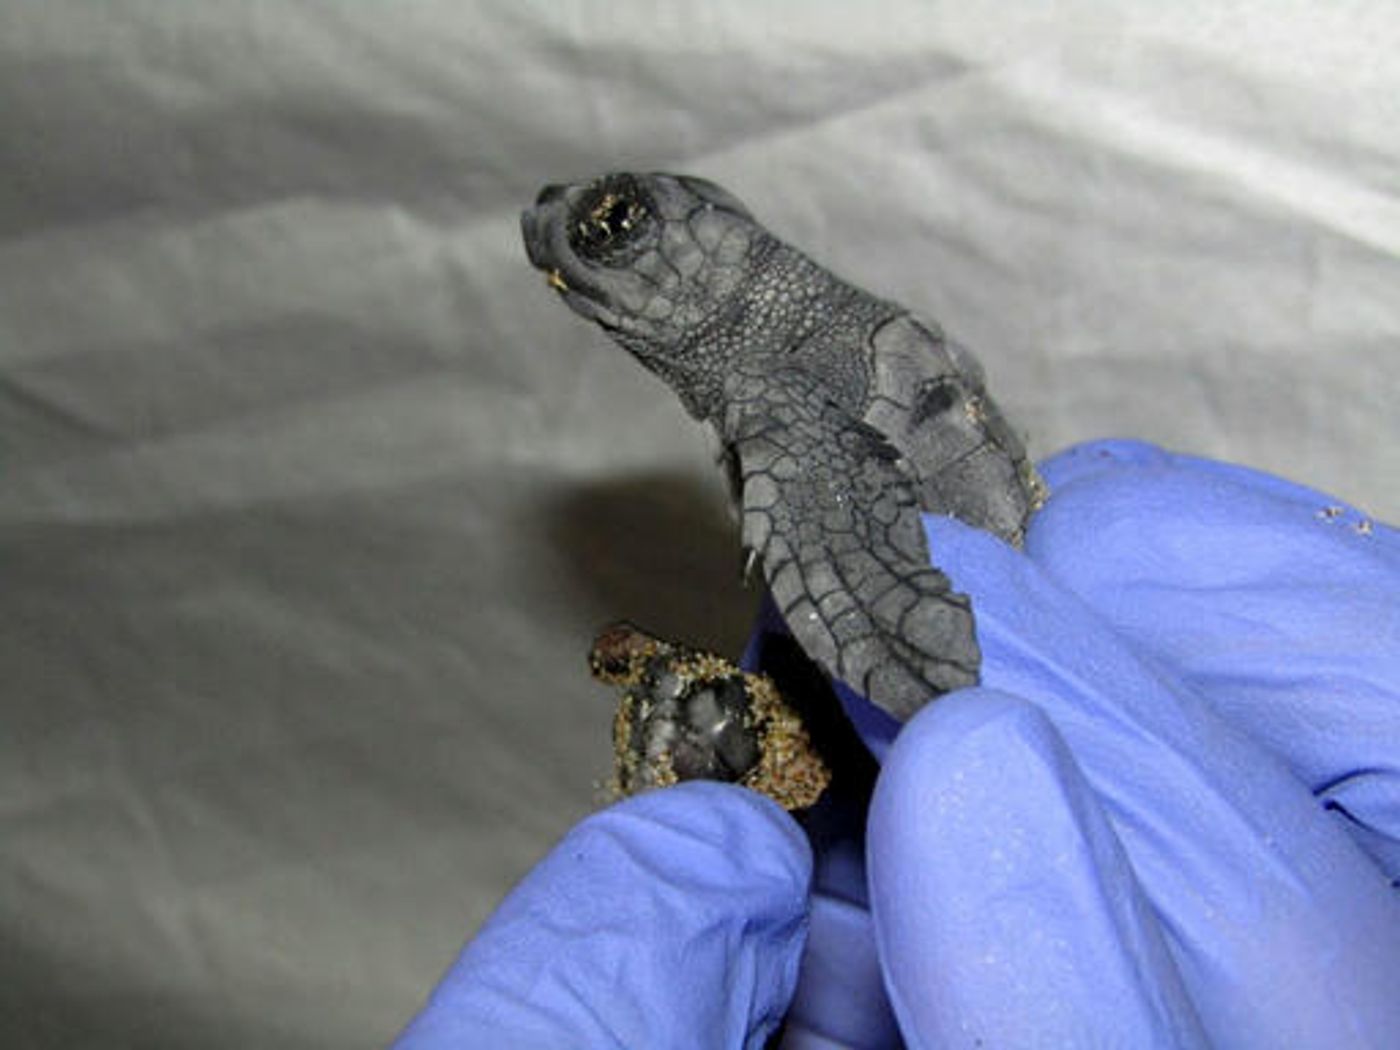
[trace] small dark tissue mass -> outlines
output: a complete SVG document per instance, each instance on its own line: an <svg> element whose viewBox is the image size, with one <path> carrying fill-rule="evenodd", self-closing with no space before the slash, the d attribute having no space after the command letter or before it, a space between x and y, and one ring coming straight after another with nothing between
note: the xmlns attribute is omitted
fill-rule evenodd
<svg viewBox="0 0 1400 1050"><path fill-rule="evenodd" d="M687 780L706 779L737 783L766 795L791 812L812 807L830 783L831 774L798 715L767 676L748 673L715 654L658 639L630 623L620 622L607 627L597 638L588 658L594 678L623 690L613 725L615 767L610 790L618 798Z"/></svg>

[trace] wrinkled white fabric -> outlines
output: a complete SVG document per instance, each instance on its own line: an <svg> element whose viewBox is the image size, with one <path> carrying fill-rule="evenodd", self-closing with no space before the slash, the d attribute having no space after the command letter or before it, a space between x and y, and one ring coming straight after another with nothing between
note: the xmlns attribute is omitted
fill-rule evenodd
<svg viewBox="0 0 1400 1050"><path fill-rule="evenodd" d="M581 657L596 626L615 616L736 652L754 596L738 589L738 552L709 445L667 391L558 305L522 258L516 216L543 183L622 166L697 172L728 186L772 229L858 283L934 317L982 357L998 397L1040 455L1093 435L1132 436L1281 473L1400 518L1400 198L1400 20L1380 0L1291 9L1270 3L923 5L701 5L397 2L393 4L0 1L0 865L0 1042L33 1046L381 1046L411 1014L470 929L591 802L606 767L610 696L586 680Z"/></svg>

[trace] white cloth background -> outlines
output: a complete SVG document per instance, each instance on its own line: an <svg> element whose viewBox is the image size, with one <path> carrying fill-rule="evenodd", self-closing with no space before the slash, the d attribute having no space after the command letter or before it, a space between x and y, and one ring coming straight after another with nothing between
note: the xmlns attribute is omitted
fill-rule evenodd
<svg viewBox="0 0 1400 1050"><path fill-rule="evenodd" d="M732 188L772 229L860 284L935 317L984 359L996 394L1041 455L1089 436L1131 435L1292 475L1393 519L1400 514L1400 18L1389 3L966 4L530 3L0 0L0 1023L6 1047L370 1047L386 1043L500 895L592 801L606 762L611 697L585 679L582 655L595 627L618 614L708 645L737 646L754 599L737 588L738 554L707 440L661 386L563 308L523 260L516 217L541 184L619 167L696 172Z"/></svg>

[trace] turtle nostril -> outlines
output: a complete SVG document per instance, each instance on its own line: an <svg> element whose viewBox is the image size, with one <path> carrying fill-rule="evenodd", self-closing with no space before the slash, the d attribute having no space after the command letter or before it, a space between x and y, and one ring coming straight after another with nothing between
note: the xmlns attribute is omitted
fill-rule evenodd
<svg viewBox="0 0 1400 1050"><path fill-rule="evenodd" d="M548 184L538 194L535 202L536 206L541 206L559 198L564 194L565 186L558 184Z"/></svg>

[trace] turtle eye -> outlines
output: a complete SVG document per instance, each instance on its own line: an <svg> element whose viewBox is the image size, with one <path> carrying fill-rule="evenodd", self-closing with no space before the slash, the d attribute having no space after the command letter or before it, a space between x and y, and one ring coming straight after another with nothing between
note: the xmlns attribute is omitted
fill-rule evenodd
<svg viewBox="0 0 1400 1050"><path fill-rule="evenodd" d="M585 201L570 230L569 239L574 250L583 256L605 262L612 262L619 252L635 242L648 225L650 211L643 197L633 187L623 186L605 187Z"/></svg>

